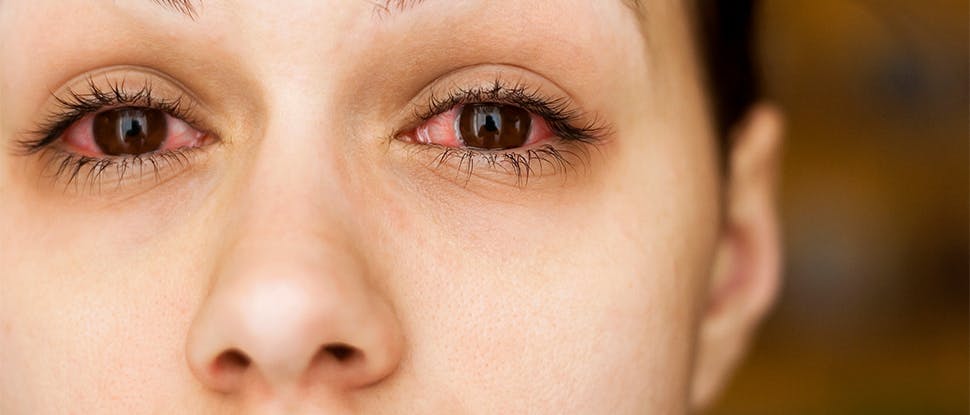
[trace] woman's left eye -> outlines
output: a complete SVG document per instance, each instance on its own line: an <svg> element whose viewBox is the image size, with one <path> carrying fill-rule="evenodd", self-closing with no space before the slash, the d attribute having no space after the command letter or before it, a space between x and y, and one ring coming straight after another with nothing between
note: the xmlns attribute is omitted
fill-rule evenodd
<svg viewBox="0 0 970 415"><path fill-rule="evenodd" d="M432 117L412 132L405 135L407 141L423 144L430 144L453 148L464 148L484 150L507 150L534 145L549 139L552 135L543 119L520 107L497 103L476 103L462 105Z"/></svg>
<svg viewBox="0 0 970 415"><path fill-rule="evenodd" d="M159 151L201 146L204 142L206 134L197 130L184 121L157 109L138 107L123 107L103 111L85 116L69 127L62 136L62 141L72 151L84 156L92 157L137 155L143 155Z"/></svg>

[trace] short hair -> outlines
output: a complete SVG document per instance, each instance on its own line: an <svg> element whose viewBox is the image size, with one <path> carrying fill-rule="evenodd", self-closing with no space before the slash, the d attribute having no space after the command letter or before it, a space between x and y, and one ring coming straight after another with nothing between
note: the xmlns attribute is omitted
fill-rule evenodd
<svg viewBox="0 0 970 415"><path fill-rule="evenodd" d="M695 0L696 13L698 49L704 70L712 114L719 137L725 148L733 126L737 124L760 96L761 92L755 59L754 44L755 34L754 27L758 0Z"/></svg>

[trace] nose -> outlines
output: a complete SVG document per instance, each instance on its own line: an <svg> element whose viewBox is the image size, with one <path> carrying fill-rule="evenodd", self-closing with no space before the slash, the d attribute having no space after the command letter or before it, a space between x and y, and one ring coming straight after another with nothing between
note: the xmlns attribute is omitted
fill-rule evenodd
<svg viewBox="0 0 970 415"><path fill-rule="evenodd" d="M207 387L223 393L241 393L254 388L282 389L292 387L324 387L337 390L361 388L377 383L391 374L398 365L402 352L402 337L399 324L390 305L367 284L366 272L351 254L324 249L319 243L287 244L285 250L256 243L247 248L236 248L217 273L213 287L194 320L188 336L187 355L192 372Z"/></svg>

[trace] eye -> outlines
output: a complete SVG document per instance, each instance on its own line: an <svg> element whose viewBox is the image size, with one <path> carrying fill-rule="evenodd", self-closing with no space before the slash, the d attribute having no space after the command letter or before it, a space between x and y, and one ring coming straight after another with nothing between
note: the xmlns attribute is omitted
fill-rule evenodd
<svg viewBox="0 0 970 415"><path fill-rule="evenodd" d="M195 129L183 120L174 117L161 110L141 107L123 107L103 111L85 116L66 129L61 140L73 151L88 157L135 155L142 155L164 150L171 150L188 147L195 147L203 144L206 134Z"/></svg>
<svg viewBox="0 0 970 415"><path fill-rule="evenodd" d="M406 137L411 141L423 144L431 144L455 148L467 148L485 150L507 150L534 145L546 140L553 136L543 119L520 107L497 103L477 103L462 105L432 117Z"/></svg>

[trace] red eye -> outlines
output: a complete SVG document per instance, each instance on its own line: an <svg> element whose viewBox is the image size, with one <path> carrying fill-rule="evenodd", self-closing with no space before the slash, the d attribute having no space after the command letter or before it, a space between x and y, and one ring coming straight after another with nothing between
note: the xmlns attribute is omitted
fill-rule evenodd
<svg viewBox="0 0 970 415"><path fill-rule="evenodd" d="M183 121L157 109L128 107L108 110L85 116L67 129L62 137L62 141L74 151L84 156L95 157L126 155L140 155L158 151L201 146L206 138L206 134L195 129Z"/></svg>
<svg viewBox="0 0 970 415"><path fill-rule="evenodd" d="M505 150L534 145L549 140L553 135L543 119L522 108L510 105L491 103L479 103L460 106L433 117L406 136L411 143L432 144L456 148L471 148L487 150Z"/></svg>

